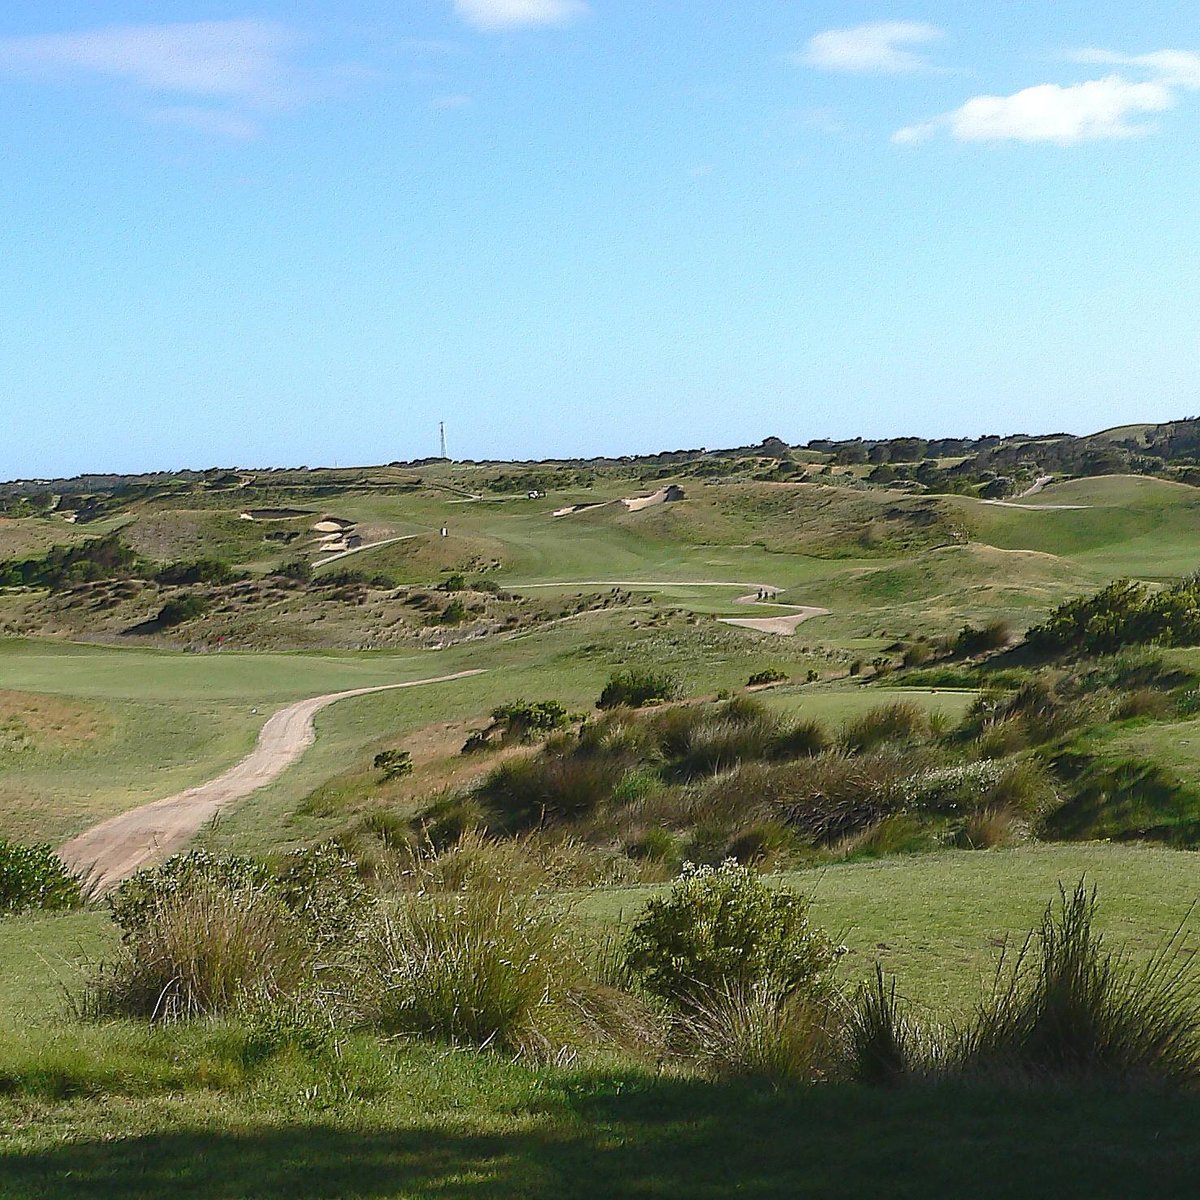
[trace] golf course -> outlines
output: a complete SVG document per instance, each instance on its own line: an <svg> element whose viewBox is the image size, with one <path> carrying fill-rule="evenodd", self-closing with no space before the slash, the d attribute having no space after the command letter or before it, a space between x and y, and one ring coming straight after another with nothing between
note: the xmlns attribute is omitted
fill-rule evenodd
<svg viewBox="0 0 1200 1200"><path fill-rule="evenodd" d="M764 447L645 460L407 465L0 487L0 1193L6 1197L199 1196L258 1197L860 1195L1190 1195L1200 1157L1191 1129L1200 1111L1200 987L1191 968L1191 911L1200 895L1200 635L1193 636L1200 496L1169 459L1153 474L1044 472L1035 441L1003 500L989 472L955 476L954 490L879 478L840 448ZM703 984L665 984L653 920L672 911L671 970L688 974L689 921L717 899L740 966ZM1064 945L1094 974L1095 1042L1059 1049L1040 1017ZM781 983L770 953L811 964ZM930 476L972 459L931 459ZM889 1183L901 1157L921 1168Z"/></svg>

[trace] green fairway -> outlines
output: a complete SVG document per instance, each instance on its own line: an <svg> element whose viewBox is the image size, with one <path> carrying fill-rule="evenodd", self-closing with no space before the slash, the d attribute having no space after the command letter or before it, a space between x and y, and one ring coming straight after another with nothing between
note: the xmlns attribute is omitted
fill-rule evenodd
<svg viewBox="0 0 1200 1200"><path fill-rule="evenodd" d="M905 997L934 1011L965 1013L987 985L1002 947L1033 927L1061 884L1070 891L1082 877L1099 888L1099 923L1116 945L1126 944L1140 958L1152 953L1200 901L1200 862L1194 853L1132 846L1088 845L1036 845L990 852L953 852L844 864L788 874L786 881L813 898L813 918L849 947L841 973L851 981L867 977L876 959L897 976ZM630 919L654 890L641 888L595 892L579 899L580 915L606 922Z"/></svg>

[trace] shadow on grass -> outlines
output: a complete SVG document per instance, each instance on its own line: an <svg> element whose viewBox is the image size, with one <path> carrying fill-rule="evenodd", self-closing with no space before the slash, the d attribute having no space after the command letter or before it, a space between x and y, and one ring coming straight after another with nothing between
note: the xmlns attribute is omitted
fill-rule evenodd
<svg viewBox="0 0 1200 1200"><path fill-rule="evenodd" d="M1200 1096L931 1089L876 1091L834 1086L778 1094L702 1083L574 1076L532 1113L480 1113L481 1120L513 1125L512 1133L472 1129L472 1113L460 1114L454 1128L390 1117L386 1109L359 1108L338 1122L282 1126L268 1114L237 1129L187 1128L119 1139L82 1141L0 1158L0 1194L7 1200L91 1200L152 1197L329 1200L416 1197L458 1198L723 1197L1003 1197L1195 1197L1200 1145L1195 1137Z"/></svg>

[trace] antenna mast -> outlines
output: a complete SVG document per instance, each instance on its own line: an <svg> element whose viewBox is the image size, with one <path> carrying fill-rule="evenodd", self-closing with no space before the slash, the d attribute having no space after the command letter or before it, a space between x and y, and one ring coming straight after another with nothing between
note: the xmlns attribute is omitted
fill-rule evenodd
<svg viewBox="0 0 1200 1200"><path fill-rule="evenodd" d="M445 425L444 421L439 423L441 459L448 460L447 444L446 440Z"/></svg>

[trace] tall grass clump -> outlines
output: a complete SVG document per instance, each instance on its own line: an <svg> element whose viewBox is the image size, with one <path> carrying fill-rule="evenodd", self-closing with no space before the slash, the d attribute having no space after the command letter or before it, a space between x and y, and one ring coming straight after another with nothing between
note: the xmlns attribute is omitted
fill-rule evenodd
<svg viewBox="0 0 1200 1200"><path fill-rule="evenodd" d="M102 966L90 981L84 1008L93 1017L126 1016L160 1021L173 1021L227 1014L243 1006L269 1004L296 991L311 975L313 946L302 927L267 883L248 881L232 886L208 878L178 892L153 895L135 926L127 927L121 952L113 962Z"/></svg>
<svg viewBox="0 0 1200 1200"><path fill-rule="evenodd" d="M735 983L698 996L680 1013L671 1033L671 1046L678 1057L705 1074L721 1079L746 1079L776 1085L816 1082L828 1077L837 1060L839 1032L835 1006L784 989L776 982L761 981L751 984Z"/></svg>
<svg viewBox="0 0 1200 1200"><path fill-rule="evenodd" d="M1099 1078L1117 1081L1190 1085L1200 1081L1200 978L1193 950L1184 944L1182 925L1143 967L1133 965L1125 953L1110 951L1094 928L1096 893L1082 882L1069 894L1062 888L1058 900L1047 908L1040 927L1029 935L1009 969L1002 961L993 992L961 1035L955 1054L958 1072Z"/></svg>
<svg viewBox="0 0 1200 1200"><path fill-rule="evenodd" d="M929 1073L938 1059L938 1043L936 1038L910 1017L897 996L895 978L886 979L881 965L877 963L874 978L860 986L849 1005L844 1031L844 1043L848 1072L854 1081L874 1085L891 1085Z"/></svg>
<svg viewBox="0 0 1200 1200"><path fill-rule="evenodd" d="M126 881L110 899L111 914L122 935L122 948L113 962L100 965L86 989L85 1010L94 1017L123 1016L168 1021L217 1016L247 1008L269 1007L303 990L311 996L323 991L321 981L351 948L371 906L371 898L357 876L354 862L336 847L327 845L285 856L276 872L252 858L212 855L199 851L175 857Z"/></svg>
<svg viewBox="0 0 1200 1200"><path fill-rule="evenodd" d="M926 710L913 702L898 702L876 707L856 718L847 721L843 727L839 739L843 747L853 753L862 753L879 747L887 743L912 743L927 739L931 733L930 716Z"/></svg>
<svg viewBox="0 0 1200 1200"><path fill-rule="evenodd" d="M483 885L452 893L419 893L403 897L392 912L381 915L370 937L365 981L367 1020L385 1033L425 1037L457 1045L519 1053L541 1059L555 1057L576 1038L581 1012L575 997L586 988L582 956L564 924L562 910L541 893Z"/></svg>

